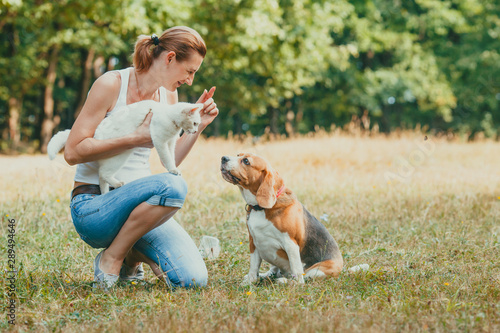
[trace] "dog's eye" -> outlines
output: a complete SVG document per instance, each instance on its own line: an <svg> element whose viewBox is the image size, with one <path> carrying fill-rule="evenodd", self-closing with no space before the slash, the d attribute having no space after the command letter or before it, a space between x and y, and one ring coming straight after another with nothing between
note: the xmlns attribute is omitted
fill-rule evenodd
<svg viewBox="0 0 500 333"><path fill-rule="evenodd" d="M195 122L194 121L193 126L195 126L195 127L199 125L199 123Z"/></svg>
<svg viewBox="0 0 500 333"><path fill-rule="evenodd" d="M250 163L248 159L246 158L245 158L242 160L245 165L250 165Z"/></svg>

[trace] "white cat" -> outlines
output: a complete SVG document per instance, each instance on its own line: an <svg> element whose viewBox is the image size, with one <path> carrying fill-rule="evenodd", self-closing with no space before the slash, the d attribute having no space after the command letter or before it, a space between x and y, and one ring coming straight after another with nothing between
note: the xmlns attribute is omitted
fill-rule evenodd
<svg viewBox="0 0 500 333"><path fill-rule="evenodd" d="M175 174L180 174L175 163L175 145L181 129L188 133L196 133L201 122L200 111L204 104L179 103L170 105L149 100L145 100L119 108L100 122L94 134L94 138L101 140L121 137L133 133L143 122L150 110L153 114L149 128L153 144L157 150L161 161L168 171ZM133 151L129 149L117 155L97 161L99 165L99 183L102 194L107 193L110 185L116 188L125 184L121 181L115 178L115 174L126 162ZM57 153L65 146L70 130L64 130L54 135L48 144L47 150L50 160L54 159Z"/></svg>

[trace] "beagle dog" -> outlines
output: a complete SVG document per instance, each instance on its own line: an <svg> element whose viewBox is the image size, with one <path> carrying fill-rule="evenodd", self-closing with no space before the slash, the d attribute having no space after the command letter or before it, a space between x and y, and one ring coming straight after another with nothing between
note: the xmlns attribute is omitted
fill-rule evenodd
<svg viewBox="0 0 500 333"><path fill-rule="evenodd" d="M221 173L224 180L237 186L247 204L247 225L249 233L250 253L250 269L242 284L247 285L258 280L260 266L263 259L271 264L271 268L266 274L259 274L264 278L273 276L279 278L278 282L287 282L286 278L292 277L300 283L304 283L304 278L323 277L338 277L343 267L343 258L336 242L326 229L297 199L291 190L285 186L284 181L276 171L262 158L253 154L245 153L233 157L223 156L221 160Z"/></svg>

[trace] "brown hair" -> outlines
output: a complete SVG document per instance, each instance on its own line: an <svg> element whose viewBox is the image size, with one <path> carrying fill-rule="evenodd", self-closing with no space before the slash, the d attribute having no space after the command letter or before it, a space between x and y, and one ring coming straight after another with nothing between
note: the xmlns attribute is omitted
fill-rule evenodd
<svg viewBox="0 0 500 333"><path fill-rule="evenodd" d="M177 26L165 30L159 38L158 36L159 42L156 46L153 39L151 36L144 35L140 35L135 45L135 50L133 54L133 63L135 68L138 72L147 71L150 67L154 59L158 58L163 51L175 51L177 61L186 61L190 56L192 51L195 51L203 57L206 55L206 46L204 41L200 35L194 29L183 26Z"/></svg>

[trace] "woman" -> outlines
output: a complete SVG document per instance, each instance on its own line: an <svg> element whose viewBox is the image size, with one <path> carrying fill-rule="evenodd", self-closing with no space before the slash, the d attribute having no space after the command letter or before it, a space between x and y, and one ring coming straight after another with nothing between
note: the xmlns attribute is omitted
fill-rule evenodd
<svg viewBox="0 0 500 333"><path fill-rule="evenodd" d="M102 289L108 289L119 280L143 279L142 261L148 263L156 275L172 286L190 287L207 285L207 269L193 241L172 217L182 206L187 191L185 181L179 176L168 173L152 175L148 163L149 155L152 144L149 129L152 113L148 114L143 123L135 132L125 137L103 140L93 139L95 130L104 117L121 106L149 99L164 103L173 104L178 102L177 88L183 84L191 85L206 53L205 43L196 31L187 27L173 27L163 32L162 36L139 36L133 56L134 67L106 73L95 81L80 114L76 120L66 144L64 156L69 165L78 164L70 207L74 225L81 238L94 248L106 248L94 259L94 279ZM127 184L100 196L96 160L115 155L127 149L134 149L133 155L116 175ZM201 112L202 118L198 133L190 135L186 133L177 141L175 154L177 166L186 157L201 132L219 113L212 97L216 87L212 87L209 92L205 91L197 102L205 104Z"/></svg>

